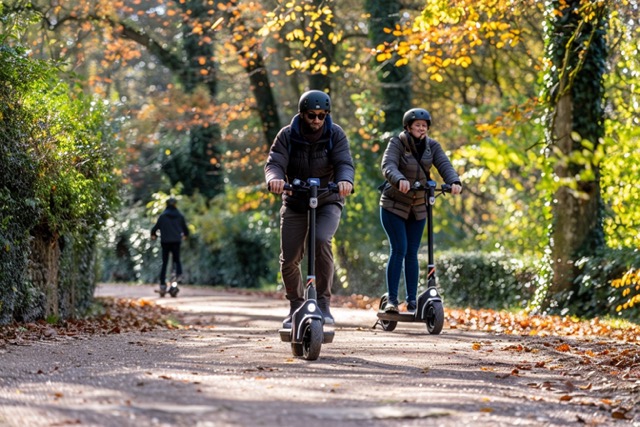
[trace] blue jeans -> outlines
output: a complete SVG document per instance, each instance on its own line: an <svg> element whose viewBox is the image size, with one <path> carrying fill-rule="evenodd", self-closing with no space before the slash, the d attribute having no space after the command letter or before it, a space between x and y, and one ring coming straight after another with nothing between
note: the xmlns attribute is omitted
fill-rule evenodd
<svg viewBox="0 0 640 427"><path fill-rule="evenodd" d="M386 279L389 303L398 305L398 292L400 277L404 266L404 275L407 300L416 302L419 272L418 253L423 233L427 219L417 220L412 216L406 220L395 214L381 208L380 213L381 222L389 241L390 247L390 256L387 264Z"/></svg>

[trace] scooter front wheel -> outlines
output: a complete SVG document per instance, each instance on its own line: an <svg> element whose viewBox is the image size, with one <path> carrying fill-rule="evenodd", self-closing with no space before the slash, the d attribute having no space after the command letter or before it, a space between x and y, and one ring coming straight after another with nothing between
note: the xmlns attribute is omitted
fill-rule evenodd
<svg viewBox="0 0 640 427"><path fill-rule="evenodd" d="M324 336L323 335L322 321L313 318L306 326L302 344L303 352L303 357L307 360L315 360L319 357Z"/></svg>
<svg viewBox="0 0 640 427"><path fill-rule="evenodd" d="M379 323L384 331L393 332L391 331L395 330L398 322L397 321L383 320L379 320ZM383 312L388 303L388 297L385 293L381 298L379 309Z"/></svg>
<svg viewBox="0 0 640 427"><path fill-rule="evenodd" d="M427 318L426 323L427 329L430 334L438 334L442 331L444 324L444 310L442 302L438 301L434 301L427 304L429 304L426 315Z"/></svg>

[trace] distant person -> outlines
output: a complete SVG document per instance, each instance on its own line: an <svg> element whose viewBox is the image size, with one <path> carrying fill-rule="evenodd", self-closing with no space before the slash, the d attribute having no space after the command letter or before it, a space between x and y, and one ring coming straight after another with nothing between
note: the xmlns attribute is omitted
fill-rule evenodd
<svg viewBox="0 0 640 427"><path fill-rule="evenodd" d="M338 228L346 196L352 193L354 178L354 167L347 137L342 128L331 121L331 100L328 94L317 89L303 93L298 102L298 113L292 119L291 123L280 130L271 147L265 167L265 177L268 188L272 193L282 194L283 205L280 210L280 269L290 307L289 315L283 320L283 327L290 327L292 314L304 303L304 291L300 265L305 252L308 229L308 204L305 195L284 193L284 183L292 183L295 178L306 182L309 178L319 178L321 188L327 187L330 182L337 183L339 193L324 193L318 198L316 236L315 263L317 302L326 324L334 324L334 319L330 311L331 290L335 273L332 249L332 239Z"/></svg>
<svg viewBox="0 0 640 427"><path fill-rule="evenodd" d="M389 140L382 159L381 167L386 183L383 187L380 199L380 218L390 245L390 254L386 271L386 281L388 293L388 303L385 307L385 312L398 312L398 291L400 278L403 270L405 282L408 311L416 311L419 272L418 253L427 218L426 199L426 190L430 167L435 166L445 183L451 185L451 194L460 194L462 190L461 182L449 159L438 142L427 135L431 125L431 115L426 109L416 108L407 111L403 117L404 131Z"/></svg>
<svg viewBox="0 0 640 427"><path fill-rule="evenodd" d="M178 283L181 283L182 268L180 256L181 244L182 240L187 238L189 233L184 216L177 208L177 201L174 197L170 197L166 203L166 208L159 217L155 225L151 230L151 240L157 240L157 231L160 231L161 244L162 250L162 265L160 273L160 292L162 296L167 291L166 278L166 271L170 253L175 267L175 274Z"/></svg>

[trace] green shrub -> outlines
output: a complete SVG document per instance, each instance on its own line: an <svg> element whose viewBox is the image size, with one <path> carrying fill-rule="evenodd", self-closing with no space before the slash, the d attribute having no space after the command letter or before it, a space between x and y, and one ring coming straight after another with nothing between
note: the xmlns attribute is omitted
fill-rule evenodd
<svg viewBox="0 0 640 427"><path fill-rule="evenodd" d="M640 317L640 311L637 306L627 310L617 310L618 306L623 305L627 298L621 291L612 285L615 280L621 278L629 269L640 267L640 251L636 249L613 249L605 248L594 256L581 258L577 264L581 270L573 289L567 296L569 303L567 307L572 314L589 317L609 315L638 321Z"/></svg>
<svg viewBox="0 0 640 427"><path fill-rule="evenodd" d="M16 312L22 311L21 301L33 301L27 273L29 254L30 231L37 223L42 209L36 196L37 167L36 160L30 150L30 137L36 124L32 114L23 104L22 100L28 90L26 82L35 79L40 71L41 64L27 60L22 50L9 48L3 45L0 49L0 173L2 179L0 186L0 325L12 321Z"/></svg>
<svg viewBox="0 0 640 427"><path fill-rule="evenodd" d="M233 188L234 196L222 194L210 201L201 195L178 196L178 207L185 216L190 232L189 238L183 242L181 250L184 283L249 288L260 287L276 277L278 262L278 242L268 226L265 210L255 208L261 202L258 196L243 193ZM150 241L150 230L164 208L168 194L160 192L152 195L152 201L145 206L139 205L123 209L109 224L100 244L100 277L102 281L127 281L145 283L158 283L161 264L161 250L160 241ZM253 209L239 209L240 204L246 203Z"/></svg>
<svg viewBox="0 0 640 427"><path fill-rule="evenodd" d="M30 59L24 49L9 47L3 44L0 49L0 174L3 178L0 190L0 323L72 316L80 308L89 304L93 293L94 277L91 273L96 234L117 202L118 176L114 173L117 150L104 105L84 96L79 87L68 85L60 81L58 69L52 64Z"/></svg>
<svg viewBox="0 0 640 427"><path fill-rule="evenodd" d="M533 296L535 290L534 283L536 276L536 269L531 263L523 261L513 256L502 253L462 252L444 252L438 254L436 261L436 274L438 285L442 292L445 304L452 306L463 307L497 309L522 308L527 307ZM421 266L422 275L426 276L427 266L425 261Z"/></svg>

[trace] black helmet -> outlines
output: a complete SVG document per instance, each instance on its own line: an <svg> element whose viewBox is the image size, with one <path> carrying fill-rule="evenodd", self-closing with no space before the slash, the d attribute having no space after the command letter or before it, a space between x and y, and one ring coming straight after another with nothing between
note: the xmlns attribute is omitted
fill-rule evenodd
<svg viewBox="0 0 640 427"><path fill-rule="evenodd" d="M404 114L403 119L403 127L406 128L415 120L425 120L429 129L431 126L431 117L430 113L426 110L421 108L414 108L409 110Z"/></svg>
<svg viewBox="0 0 640 427"><path fill-rule="evenodd" d="M304 112L310 110L325 110L330 113L331 107L331 100L328 94L322 91L316 90L311 90L302 94L299 101L298 110L300 112Z"/></svg>
<svg viewBox="0 0 640 427"><path fill-rule="evenodd" d="M166 205L169 206L176 206L177 202L177 199L175 197L171 196L168 200L167 198Z"/></svg>

